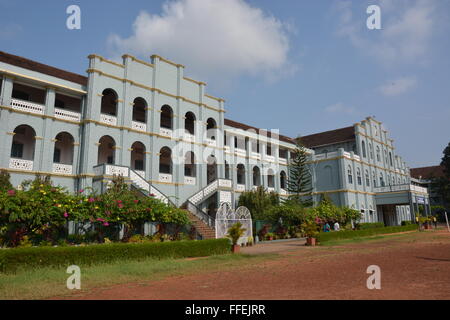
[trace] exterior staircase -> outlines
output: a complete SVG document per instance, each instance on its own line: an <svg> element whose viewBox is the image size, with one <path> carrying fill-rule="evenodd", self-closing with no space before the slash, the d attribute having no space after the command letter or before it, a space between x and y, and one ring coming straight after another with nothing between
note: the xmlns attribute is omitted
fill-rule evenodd
<svg viewBox="0 0 450 320"><path fill-rule="evenodd" d="M214 239L216 238L216 234L215 229L212 229L201 220L191 213L190 211L186 210L188 213L190 219L197 232L200 236L202 240L205 239Z"/></svg>

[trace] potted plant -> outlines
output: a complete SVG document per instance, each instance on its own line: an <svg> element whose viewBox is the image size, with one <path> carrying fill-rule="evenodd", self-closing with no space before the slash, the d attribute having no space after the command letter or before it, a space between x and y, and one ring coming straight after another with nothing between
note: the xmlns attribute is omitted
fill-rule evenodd
<svg viewBox="0 0 450 320"><path fill-rule="evenodd" d="M238 244L239 238L243 235L246 230L247 229L242 228L242 223L238 222L228 229L228 237L231 239L232 243L232 252L237 254L240 250L240 246Z"/></svg>
<svg viewBox="0 0 450 320"><path fill-rule="evenodd" d="M306 240L306 245L309 246L315 246L316 244L316 240L318 233L318 226L315 222L311 221L310 221L302 224L302 228L305 235L307 239Z"/></svg>
<svg viewBox="0 0 450 320"><path fill-rule="evenodd" d="M274 233L270 232L265 235L267 236L265 236L267 241L270 241L274 240Z"/></svg>
<svg viewBox="0 0 450 320"><path fill-rule="evenodd" d="M248 236L247 243L248 246L252 246L253 244L253 238L251 235L249 238Z"/></svg>

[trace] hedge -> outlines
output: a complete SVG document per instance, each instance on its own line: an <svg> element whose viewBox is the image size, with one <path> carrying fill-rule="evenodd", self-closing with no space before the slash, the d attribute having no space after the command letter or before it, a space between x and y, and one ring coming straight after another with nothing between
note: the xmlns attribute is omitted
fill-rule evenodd
<svg viewBox="0 0 450 320"><path fill-rule="evenodd" d="M4 249L0 249L0 272L7 273L14 272L18 269L31 269L43 267L67 267L71 265L86 266L97 264L114 262L121 260L142 260L146 258L164 259L165 258L178 258L208 256L218 254L224 254L230 251L230 239L209 239L211 240L162 242L156 243L118 243L94 245L69 247L39 247Z"/></svg>
<svg viewBox="0 0 450 320"><path fill-rule="evenodd" d="M363 223L359 224L359 229L362 230L376 228L382 228L384 227L384 223L382 222L375 222L371 223Z"/></svg>
<svg viewBox="0 0 450 320"><path fill-rule="evenodd" d="M318 242L324 242L332 240L337 240L350 239L354 238L371 236L381 234L385 234L401 232L416 230L418 228L416 224L404 226L397 226L378 228L373 228L361 230L357 230L353 231L353 230L333 232L321 232L318 237Z"/></svg>

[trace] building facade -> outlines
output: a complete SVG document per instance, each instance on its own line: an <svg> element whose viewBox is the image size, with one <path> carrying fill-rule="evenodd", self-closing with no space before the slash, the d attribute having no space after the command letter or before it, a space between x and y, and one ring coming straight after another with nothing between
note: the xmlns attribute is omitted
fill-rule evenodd
<svg viewBox="0 0 450 320"><path fill-rule="evenodd" d="M225 100L206 94L206 83L186 77L184 66L155 55L147 62L125 54L121 64L96 55L90 55L86 77L6 53L0 52L0 168L10 173L13 186L38 175L50 175L54 183L73 191L90 187L100 191L104 190L115 175L122 175L128 183L177 206L183 206L207 223L221 202L236 204L240 193L260 186L287 196L288 163L295 148L295 140L279 134L276 130L266 131L225 118ZM313 181L313 191L317 200L320 194L328 193L336 203L364 210L364 221L383 221L394 224L412 217L409 210L416 200L414 190L403 190L392 200L393 191L385 189L391 186L410 186L409 168L396 153L392 143L378 121L369 118L342 132L350 136L343 140L329 135L324 144L307 143ZM392 205L402 213L394 220L384 213L392 211Z"/></svg>

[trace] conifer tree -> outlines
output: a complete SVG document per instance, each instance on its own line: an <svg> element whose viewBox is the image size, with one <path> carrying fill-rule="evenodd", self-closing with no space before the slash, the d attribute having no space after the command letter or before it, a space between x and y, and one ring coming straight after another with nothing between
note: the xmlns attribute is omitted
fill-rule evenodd
<svg viewBox="0 0 450 320"><path fill-rule="evenodd" d="M308 154L306 149L300 141L299 137L296 142L296 147L294 153L293 153L289 163L289 175L287 183L287 187L289 194L290 192L289 200L307 207L313 204L311 195L312 187L312 181L310 169L308 165Z"/></svg>

